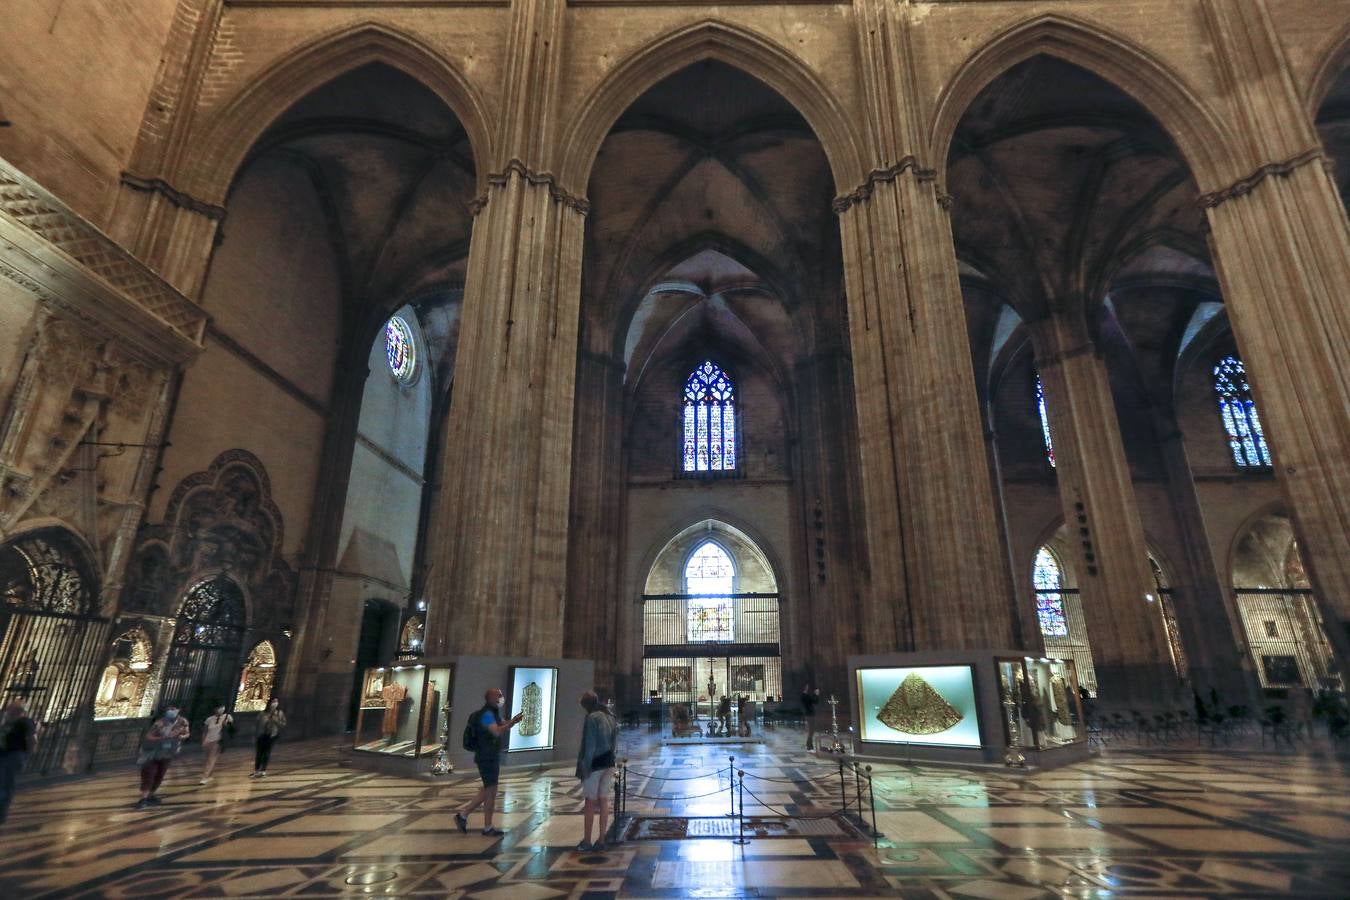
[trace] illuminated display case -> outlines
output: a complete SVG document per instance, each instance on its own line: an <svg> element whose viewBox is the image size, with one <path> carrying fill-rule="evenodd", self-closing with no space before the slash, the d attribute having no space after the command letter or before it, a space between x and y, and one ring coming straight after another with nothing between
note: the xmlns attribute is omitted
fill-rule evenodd
<svg viewBox="0 0 1350 900"><path fill-rule="evenodd" d="M1011 744L1013 736L1007 733L1013 721L1018 725L1018 746L1043 750L1086 742L1087 733L1074 664L1069 660L1021 657L1017 658L1000 658L998 662L1000 697L1005 709L1004 723L1005 737Z"/></svg>
<svg viewBox="0 0 1350 900"><path fill-rule="evenodd" d="M454 666L427 666L419 664L368 669L363 677L353 748L358 752L398 757L415 758L436 755L448 740L448 720L451 710Z"/></svg>
<svg viewBox="0 0 1350 900"><path fill-rule="evenodd" d="M967 665L859 668L856 672L861 707L859 736L862 742L932 745L979 748L981 741L973 666Z"/></svg>
<svg viewBox="0 0 1350 900"><path fill-rule="evenodd" d="M511 668L511 692L508 699L508 707L512 714L519 713L524 717L509 733L507 752L551 749L554 745L558 669L554 667L518 667Z"/></svg>

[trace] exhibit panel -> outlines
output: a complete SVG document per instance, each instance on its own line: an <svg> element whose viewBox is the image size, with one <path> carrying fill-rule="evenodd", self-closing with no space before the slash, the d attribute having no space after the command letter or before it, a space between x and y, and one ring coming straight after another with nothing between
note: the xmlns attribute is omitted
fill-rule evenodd
<svg viewBox="0 0 1350 900"><path fill-rule="evenodd" d="M557 693L557 669L553 667L512 667L511 688L508 698L508 708L524 717L510 732L507 748L508 752L551 749L554 744L554 730Z"/></svg>
<svg viewBox="0 0 1350 900"><path fill-rule="evenodd" d="M373 753L414 758L437 753L444 747L447 737L446 723L449 717L453 669L451 665L430 666L420 665L380 667L367 670L363 677L353 748L360 753Z"/></svg>
<svg viewBox="0 0 1350 900"><path fill-rule="evenodd" d="M976 706L973 667L966 665L859 669L856 673L860 711L860 740L872 742L926 744L978 748L981 744L978 710Z"/></svg>
<svg viewBox="0 0 1350 900"><path fill-rule="evenodd" d="M1074 663L1070 660L1021 657L999 659L998 664L1001 700L1007 714L1003 717L1006 740L1024 748L1047 749L1087 741L1087 730ZM1016 735L1010 733L1013 722L1018 726Z"/></svg>
<svg viewBox="0 0 1350 900"><path fill-rule="evenodd" d="M959 764L999 762L1020 759L1030 766L1045 768L1071 763L1090 756L1074 665L1066 660L1028 658L1016 651L991 649L866 655L849 657L855 724L839 723L840 731L856 735L851 754L861 758L908 759ZM851 742L819 741L821 747Z"/></svg>

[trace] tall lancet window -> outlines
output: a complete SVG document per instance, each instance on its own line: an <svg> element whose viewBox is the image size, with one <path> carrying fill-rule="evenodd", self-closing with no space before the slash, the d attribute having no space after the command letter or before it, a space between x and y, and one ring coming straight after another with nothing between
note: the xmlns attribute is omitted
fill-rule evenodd
<svg viewBox="0 0 1350 900"><path fill-rule="evenodd" d="M733 383L719 367L710 361L705 361L695 369L686 382L684 390L683 429L683 468L684 472L733 471L736 467L736 415Z"/></svg>
<svg viewBox="0 0 1350 900"><path fill-rule="evenodd" d="M1033 581L1036 597L1037 616L1042 633L1047 636L1063 637L1069 634L1065 613L1062 590L1062 580L1060 564L1048 547L1042 546L1036 555L1033 566Z"/></svg>
<svg viewBox="0 0 1350 900"><path fill-rule="evenodd" d="M1048 416L1044 389L1041 377L1036 373L1034 385L1037 409L1039 415L1047 459L1051 467L1055 467L1056 463Z"/></svg>
<svg viewBox="0 0 1350 900"><path fill-rule="evenodd" d="M690 597L687 602L687 641L692 642L730 642L735 640L733 592L734 567L730 556L719 544L706 540L689 557L685 567L685 588Z"/></svg>
<svg viewBox="0 0 1350 900"><path fill-rule="evenodd" d="M1272 460L1242 361L1234 356L1223 357L1214 368L1214 384L1221 416L1235 463L1240 467L1254 467L1271 466Z"/></svg>

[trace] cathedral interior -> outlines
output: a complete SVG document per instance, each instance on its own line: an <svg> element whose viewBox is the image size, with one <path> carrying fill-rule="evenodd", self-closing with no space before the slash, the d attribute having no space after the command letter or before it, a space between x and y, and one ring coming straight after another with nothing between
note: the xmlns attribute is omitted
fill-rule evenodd
<svg viewBox="0 0 1350 900"><path fill-rule="evenodd" d="M23 701L37 731L0 828L0 885L15 896L941 897L1350 895L1350 713L1350 219L1350 3L1328 0L772 0L30 0L8 11L0 40L0 701ZM573 730L573 681L585 677L622 725L614 839L605 852L580 853L582 798L563 753L503 772L503 839L458 832L452 814L478 788L472 767L448 762L473 664L489 656L529 675L527 737ZM198 786L199 741L186 742L155 811L130 809L146 730L171 705L194 727L223 705L249 741L274 697L288 716L271 778L249 781L242 748ZM875 666L965 666L969 703L933 668L867 694ZM916 755L916 743L967 727L985 758ZM358 764L373 747L419 764L406 772Z"/></svg>

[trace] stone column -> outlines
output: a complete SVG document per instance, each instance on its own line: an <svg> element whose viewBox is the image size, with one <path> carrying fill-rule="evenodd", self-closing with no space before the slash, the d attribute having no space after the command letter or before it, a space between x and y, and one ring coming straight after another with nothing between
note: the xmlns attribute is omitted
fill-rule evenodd
<svg viewBox="0 0 1350 900"><path fill-rule="evenodd" d="M1209 687L1214 687L1223 696L1244 697L1250 705L1258 699L1259 684L1249 654L1244 651L1245 641L1240 618L1230 591L1225 588L1208 539L1201 506L1184 441L1172 409L1159 409L1156 415L1160 453L1166 472L1171 505L1186 556L1172 599L1188 660L1192 686L1206 696Z"/></svg>
<svg viewBox="0 0 1350 900"><path fill-rule="evenodd" d="M325 424L323 452L314 484L313 502L308 521L304 523L306 538L297 573L294 601L296 633L291 657L286 663L281 691L282 696L304 701L294 715L303 734L341 732L346 726L346 712L351 693L351 660L355 647L347 643L335 646L333 630L328 624L330 615L360 615L359 609L333 610L333 586L348 490L365 383L368 376L369 334L349 325L341 348Z"/></svg>
<svg viewBox="0 0 1350 900"><path fill-rule="evenodd" d="M863 640L868 650L1011 646L1013 603L999 539L950 226L933 178L911 159L873 175L856 191L835 202L841 220L871 577L870 597L865 598Z"/></svg>
<svg viewBox="0 0 1350 900"><path fill-rule="evenodd" d="M452 399L440 466L439 508L430 524L428 553L429 653L496 653L555 656L563 652L563 629L583 214L581 206L517 165L493 180L473 232Z"/></svg>
<svg viewBox="0 0 1350 900"><path fill-rule="evenodd" d="M1230 185L1201 196L1211 229L1210 239L1224 298L1274 457L1274 470L1290 509L1303 555L1343 668L1350 659L1350 423L1350 308L1345 291L1350 282L1350 227L1312 121L1305 110L1264 0L1241 3L1207 0L1203 7L1217 51L1216 58L1248 162L1248 172Z"/></svg>
<svg viewBox="0 0 1350 900"><path fill-rule="evenodd" d="M797 571L792 598L780 610L785 627L791 623L798 679L802 668L813 673L809 680L843 696L847 689L847 657L865 645L861 587L857 563L861 548L854 536L863 533L864 526L857 502L856 463L849 459L856 431L852 418L848 355L839 348L828 348L798 362L794 371L794 393L797 403L794 497L800 527L794 531L803 563ZM784 691L800 686L800 682L789 683L786 669Z"/></svg>
<svg viewBox="0 0 1350 900"><path fill-rule="evenodd" d="M479 202L471 243L453 390L439 468L441 489L428 531L428 653L488 653L557 656L563 652L573 425L585 202L547 174L556 135L566 6L564 0L513 0L496 149L500 162Z"/></svg>
<svg viewBox="0 0 1350 900"><path fill-rule="evenodd" d="M1060 493L1069 539L1076 552L1075 566L1102 702L1113 707L1143 708L1174 703L1179 683L1171 664L1142 526L1105 366L1090 340L1082 313L1059 312L1029 325L1037 355L1036 366L1044 388Z"/></svg>
<svg viewBox="0 0 1350 900"><path fill-rule="evenodd" d="M633 605L624 600L620 583L624 504L623 451L624 363L606 354L583 350L577 361L577 380L570 520L572 535L569 548L564 655L596 660L595 684L620 692L619 678L641 668L641 660L634 660L623 636L632 632L624 630ZM640 702L641 679L619 695L626 704Z"/></svg>

